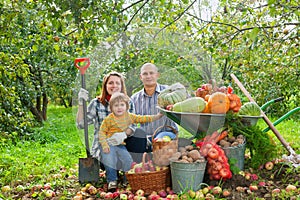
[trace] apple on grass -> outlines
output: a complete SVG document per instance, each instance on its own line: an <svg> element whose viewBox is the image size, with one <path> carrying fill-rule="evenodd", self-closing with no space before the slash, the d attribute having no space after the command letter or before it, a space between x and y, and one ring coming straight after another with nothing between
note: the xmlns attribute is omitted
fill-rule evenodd
<svg viewBox="0 0 300 200"><path fill-rule="evenodd" d="M9 185L4 186L2 188L2 192L7 192L11 191L11 189Z"/></svg>
<svg viewBox="0 0 300 200"><path fill-rule="evenodd" d="M274 166L274 163L270 161L269 160L266 164L265 162L265 169L270 170L272 170Z"/></svg>
<svg viewBox="0 0 300 200"><path fill-rule="evenodd" d="M127 194L123 193L121 193L120 196L120 200L127 200L128 198Z"/></svg>
<svg viewBox="0 0 300 200"><path fill-rule="evenodd" d="M145 195L144 190L140 189L138 189L135 194L138 196L144 196Z"/></svg>
<svg viewBox="0 0 300 200"><path fill-rule="evenodd" d="M287 193L288 192L295 191L297 190L297 187L293 185L289 184L286 188Z"/></svg>
<svg viewBox="0 0 300 200"><path fill-rule="evenodd" d="M55 192L49 189L45 191L45 196L48 197L54 197L55 196Z"/></svg>

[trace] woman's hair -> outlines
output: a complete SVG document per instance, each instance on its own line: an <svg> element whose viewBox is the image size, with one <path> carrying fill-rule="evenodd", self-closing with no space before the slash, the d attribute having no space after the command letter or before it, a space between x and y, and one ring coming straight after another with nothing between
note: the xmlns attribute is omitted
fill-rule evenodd
<svg viewBox="0 0 300 200"><path fill-rule="evenodd" d="M129 103L130 99L129 98L126 94L118 92L114 92L116 93L113 93L110 99L110 104L109 104L111 112L112 110L113 105L119 102L125 102L126 104L127 111L129 108Z"/></svg>
<svg viewBox="0 0 300 200"><path fill-rule="evenodd" d="M101 94L98 98L100 102L104 105L105 105L108 103L105 101L107 96L109 95L106 89L107 84L110 77L112 76L116 76L120 78L121 82L121 92L125 94L126 95L127 95L126 88L125 84L124 77L122 74L115 71L113 71L104 76L102 86L102 90Z"/></svg>

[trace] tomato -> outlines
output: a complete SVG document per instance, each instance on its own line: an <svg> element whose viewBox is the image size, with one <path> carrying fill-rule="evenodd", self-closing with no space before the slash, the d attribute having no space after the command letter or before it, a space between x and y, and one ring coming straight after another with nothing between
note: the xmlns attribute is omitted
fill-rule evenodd
<svg viewBox="0 0 300 200"><path fill-rule="evenodd" d="M219 155L218 151L214 148L210 148L207 154L208 156L209 157L213 159L217 159Z"/></svg>

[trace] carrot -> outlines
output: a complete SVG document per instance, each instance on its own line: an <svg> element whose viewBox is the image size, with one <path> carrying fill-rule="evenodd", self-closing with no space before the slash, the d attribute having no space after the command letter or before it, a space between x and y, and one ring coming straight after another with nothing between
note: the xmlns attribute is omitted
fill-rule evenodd
<svg viewBox="0 0 300 200"><path fill-rule="evenodd" d="M228 130L226 129L222 131L219 136L216 142L218 142L225 138L228 134Z"/></svg>

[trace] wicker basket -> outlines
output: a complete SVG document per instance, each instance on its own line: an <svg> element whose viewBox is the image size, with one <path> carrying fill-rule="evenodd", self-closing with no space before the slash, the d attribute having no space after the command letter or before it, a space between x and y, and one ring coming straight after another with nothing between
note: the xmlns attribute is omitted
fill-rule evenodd
<svg viewBox="0 0 300 200"><path fill-rule="evenodd" d="M137 190L142 189L145 193L147 195L151 194L154 190L155 191L165 190L166 188L171 186L171 177L170 168L168 167L163 167L161 170L157 171L148 172L136 173L126 173L126 177L128 181L131 188L132 192L136 192ZM144 153L142 162L145 163L147 153Z"/></svg>
<svg viewBox="0 0 300 200"><path fill-rule="evenodd" d="M155 165L160 166L166 166L170 165L169 157L170 158L171 158L173 154L177 152L178 150L178 135L177 130L170 126L162 126L158 127L152 136L153 156L153 161ZM168 142L159 141L155 141L154 139L161 129L165 127L169 127L168 128L172 129L173 133L177 134L176 135L176 138Z"/></svg>

